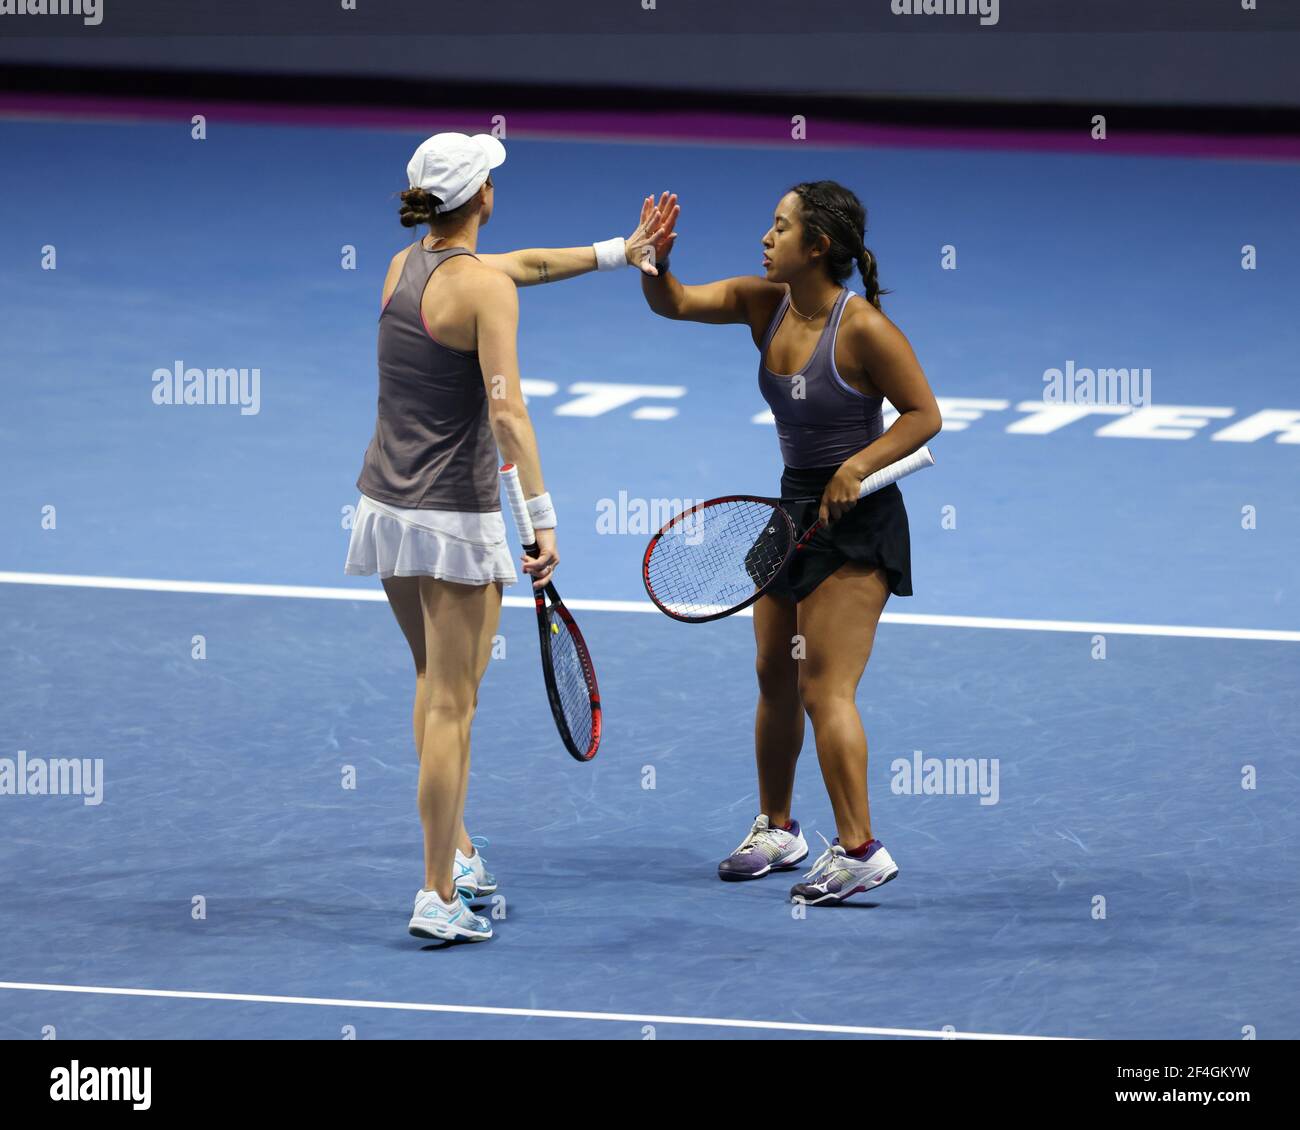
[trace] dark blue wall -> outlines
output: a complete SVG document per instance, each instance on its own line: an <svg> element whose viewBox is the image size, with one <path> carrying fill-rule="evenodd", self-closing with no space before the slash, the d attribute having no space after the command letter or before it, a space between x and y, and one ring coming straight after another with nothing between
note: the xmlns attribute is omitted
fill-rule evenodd
<svg viewBox="0 0 1300 1130"><path fill-rule="evenodd" d="M1300 0L1260 0L1260 11L1241 10L1242 0L1000 0L996 26L981 26L977 16L895 16L889 0L649 0L572 0L510 0L454 6L431 0L357 0L357 11L344 11L339 0L103 0L103 23L85 28L76 17L0 16L0 62L353 75L502 83L551 83L739 91L800 91L888 96L1223 106L1300 106Z"/></svg>

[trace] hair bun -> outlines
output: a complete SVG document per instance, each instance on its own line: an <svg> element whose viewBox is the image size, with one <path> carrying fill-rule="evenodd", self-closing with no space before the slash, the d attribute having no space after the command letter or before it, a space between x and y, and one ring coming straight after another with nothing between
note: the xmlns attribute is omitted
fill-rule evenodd
<svg viewBox="0 0 1300 1130"><path fill-rule="evenodd" d="M402 206L398 217L402 225L409 228L430 223L440 201L425 190L417 187L401 192Z"/></svg>

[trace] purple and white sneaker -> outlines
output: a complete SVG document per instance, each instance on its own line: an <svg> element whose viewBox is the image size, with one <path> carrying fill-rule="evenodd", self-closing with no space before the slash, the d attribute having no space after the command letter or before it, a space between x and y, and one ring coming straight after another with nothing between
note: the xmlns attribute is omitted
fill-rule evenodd
<svg viewBox="0 0 1300 1130"><path fill-rule="evenodd" d="M718 867L719 877L725 881L741 881L761 878L772 872L795 869L806 857L809 851L797 821L792 821L789 830L771 826L767 815L760 814L756 818L747 837Z"/></svg>
<svg viewBox="0 0 1300 1130"><path fill-rule="evenodd" d="M883 845L877 840L873 840L865 858L858 858L847 853L837 838L833 843L827 843L827 848L801 882L791 889L791 901L801 901L808 905L834 904L842 902L853 895L872 890L894 879L900 873L898 868Z"/></svg>

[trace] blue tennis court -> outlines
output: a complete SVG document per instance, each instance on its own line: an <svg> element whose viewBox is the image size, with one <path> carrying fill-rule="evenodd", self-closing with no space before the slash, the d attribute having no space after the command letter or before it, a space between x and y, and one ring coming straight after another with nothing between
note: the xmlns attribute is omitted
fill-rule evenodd
<svg viewBox="0 0 1300 1130"><path fill-rule="evenodd" d="M945 414L935 468L907 481L916 597L890 600L859 700L871 747L872 815L902 874L872 899L799 914L783 880L723 886L714 871L753 819L753 638L748 618L685 627L655 613L640 587L639 562L657 510L734 491L776 494L781 458L756 385L757 356L745 328L668 323L648 312L631 271L521 291L520 357L549 486L561 516L559 585L580 619L600 674L607 737L590 766L565 757L547 717L530 602L513 587L479 704L467 822L502 883L492 945L438 949L406 936L404 917L421 878L408 654L375 581L341 576L356 477L375 419L374 325L385 267L409 236L394 222L403 161L426 131L213 123L200 143L185 120L1 119L0 307L6 411L0 414L1 769L85 759L75 795L2 794L0 1036L163 1037L532 1037L990 1036L1275 1038L1300 1036L1295 917L1300 857L1296 754L1300 747L1300 403L1296 381L1300 166L1288 161L983 148L512 138L482 250L585 244L632 230L642 196L672 189L683 202L674 268L687 283L755 271L774 203L793 182L827 176L853 187L867 204L889 314L911 338ZM1151 370L1149 406L1047 405L1042 374L1069 368ZM243 404L155 404L157 370L247 369ZM810 834L834 828L809 735L793 810ZM70 208L62 156L75 148L102 172L98 193ZM980 792L925 789L933 762L978 765Z"/></svg>

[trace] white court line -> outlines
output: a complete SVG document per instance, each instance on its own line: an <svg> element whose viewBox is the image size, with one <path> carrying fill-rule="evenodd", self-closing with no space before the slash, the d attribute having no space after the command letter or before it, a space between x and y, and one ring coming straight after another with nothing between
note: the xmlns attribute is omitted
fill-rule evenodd
<svg viewBox="0 0 1300 1130"><path fill-rule="evenodd" d="M961 628L1082 633L1285 642L1300 642L1300 630L1285 630L1037 619L884 612L882 623ZM16 572L0 572L0 583L203 594L384 602L386 597L381 589L210 582ZM649 601L566 599L566 605L576 611L646 613L658 612ZM505 607L530 608L535 604L529 597L506 595L503 601ZM737 615L752 616L752 609L746 609Z"/></svg>
<svg viewBox="0 0 1300 1130"><path fill-rule="evenodd" d="M940 1039L995 1040L1056 1040L1069 1038L859 1026L645 1014L556 1010L287 996L12 982L0 982L0 990L77 993L82 994L315 1006L550 1019L562 1019L822 1033L828 1034L889 1036Z"/></svg>

